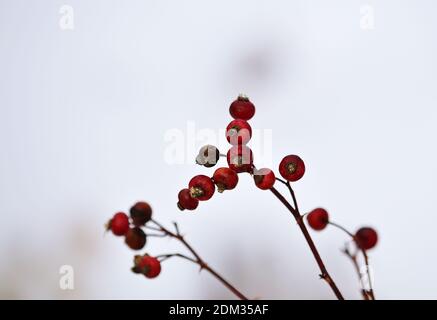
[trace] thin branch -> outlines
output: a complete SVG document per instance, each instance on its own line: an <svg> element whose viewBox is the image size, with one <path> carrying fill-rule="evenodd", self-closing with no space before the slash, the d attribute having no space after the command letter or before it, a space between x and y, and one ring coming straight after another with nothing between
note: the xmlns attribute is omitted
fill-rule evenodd
<svg viewBox="0 0 437 320"><path fill-rule="evenodd" d="M165 237L168 235L164 234L153 234L147 233L147 237Z"/></svg>
<svg viewBox="0 0 437 320"><path fill-rule="evenodd" d="M349 257L353 264L355 268L358 278L358 279L361 283L361 274L359 265L357 260L357 256L356 254L352 254L346 246L343 250L343 253L348 257ZM361 289L361 293L362 295L364 300L369 300L371 299L370 295L367 290L363 289Z"/></svg>
<svg viewBox="0 0 437 320"><path fill-rule="evenodd" d="M181 235L179 229L177 222L173 222L174 228L175 226L176 233L177 235Z"/></svg>
<svg viewBox="0 0 437 320"><path fill-rule="evenodd" d="M205 269L214 276L226 287L238 297L242 300L247 300L249 299L245 296L218 273L210 267L207 264L184 238L183 236L179 234L177 228L177 233L174 233L166 228L156 221L152 219L151 221L160 228L162 232L171 237L176 239L182 243L193 255L196 259L190 259L192 258L187 259L188 257L178 254L176 256L186 259L199 265L201 269Z"/></svg>
<svg viewBox="0 0 437 320"><path fill-rule="evenodd" d="M163 254L155 257L161 261L161 262L173 257L179 257L186 260L197 264L197 260L194 259L179 253L174 253L170 254Z"/></svg>
<svg viewBox="0 0 437 320"><path fill-rule="evenodd" d="M339 300L344 300L344 299L340 291L334 281L329 274L311 237L305 225L301 216L298 211L293 208L291 204L287 201L281 193L279 193L273 186L270 190L284 205L292 214L296 220L307 242L318 265L321 272L320 277L326 281L331 288L334 293Z"/></svg>
<svg viewBox="0 0 437 320"><path fill-rule="evenodd" d="M353 234L344 227L336 223L329 221L328 223L333 226L341 230L347 234L352 238L353 241L355 238L354 234Z"/></svg>
<svg viewBox="0 0 437 320"><path fill-rule="evenodd" d="M276 177L275 179L285 185L287 185L287 182L284 180L280 178Z"/></svg>
<svg viewBox="0 0 437 320"><path fill-rule="evenodd" d="M296 197L294 191L291 186L289 181L286 182L287 188L288 188L290 193L293 200L294 206L296 210L299 215L300 216L301 216L300 214L298 205Z"/></svg>
<svg viewBox="0 0 437 320"><path fill-rule="evenodd" d="M363 295L366 300L369 300L365 298L367 297L368 295L371 300L375 300L375 298L371 279L370 274L370 269L368 256L366 250L357 245L355 235L348 230L344 227L336 223L330 221L329 224L341 230L351 237L351 238L357 246L363 255L366 267L366 270L369 283L369 289L368 291L363 288L363 290L367 294ZM361 274L357 259L357 254L351 254L351 253L346 247L346 249L342 251L351 259L353 263L356 268L360 281L361 281Z"/></svg>
<svg viewBox="0 0 437 320"><path fill-rule="evenodd" d="M157 231L161 231L161 229L160 228L156 228L149 225L147 225L143 226L147 229Z"/></svg>

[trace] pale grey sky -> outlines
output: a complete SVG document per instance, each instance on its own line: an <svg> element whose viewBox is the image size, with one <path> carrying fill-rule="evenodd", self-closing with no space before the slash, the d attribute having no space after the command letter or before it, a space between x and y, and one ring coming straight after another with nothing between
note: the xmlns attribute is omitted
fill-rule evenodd
<svg viewBox="0 0 437 320"><path fill-rule="evenodd" d="M164 161L165 133L174 128L184 130L192 120L199 129L223 130L230 120L228 106L240 91L249 95L258 109L251 123L254 129L272 129L274 168L286 154L299 154L307 164L307 175L295 186L303 212L321 205L329 210L333 219L354 230L363 225L375 226L380 235L380 244L370 253L378 298L437 298L435 227L437 216L435 208L437 112L436 1L381 0L219 1L47 1L1 0L0 7L0 181L0 297L9 298L232 298L231 294L206 273L199 275L196 267L177 260L165 262L161 276L151 282L129 272L133 254L113 235L103 236L103 224L115 211L126 210L139 198L151 202L157 219L169 225L175 219L200 253L248 296L266 298L334 298L327 286L318 279L317 267L296 225L270 193L257 190L248 176L242 176L236 191L216 196L193 213L180 213L175 204L178 191L197 173L213 174L192 164L170 166ZM313 233L327 266L348 298L359 298L358 284L350 262L339 252L346 237L331 228L322 233ZM66 263L75 269L75 291L59 290L59 268ZM60 8L67 3L74 9L74 30L60 29ZM147 250L153 254L171 251L176 245L167 240L151 239ZM374 29L362 29L362 9L369 4L374 12Z"/></svg>

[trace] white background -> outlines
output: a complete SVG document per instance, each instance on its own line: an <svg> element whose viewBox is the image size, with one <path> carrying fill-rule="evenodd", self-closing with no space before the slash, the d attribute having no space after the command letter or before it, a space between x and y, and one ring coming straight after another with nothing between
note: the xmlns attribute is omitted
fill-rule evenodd
<svg viewBox="0 0 437 320"><path fill-rule="evenodd" d="M353 0L249 1L84 1L1 1L0 10L0 298L188 298L234 298L218 282L192 265L176 260L166 262L159 279L147 280L130 272L132 254L119 238L103 234L103 225L115 211L128 209L136 200L145 199L153 205L155 218L168 225L176 219L189 240L211 265L250 297L287 299L334 298L328 287L318 279L318 269L295 222L269 192L256 189L248 176L242 176L236 191L217 195L194 213L180 213L175 206L177 193L196 173L213 173L192 164L170 165L164 161L165 133L174 128L186 131L187 121L193 121L198 129L222 130L230 120L227 107L240 91L247 93L258 108L251 125L256 129L273 129L273 159L276 166L285 154L300 154L307 164L307 174L295 187L303 212L322 205L330 211L332 218L353 230L363 225L375 226L381 238L378 247L370 252L377 298L437 298L435 233L436 137L437 6L435 1L357 1ZM339 251L347 237L332 228L313 235L327 265L346 297L359 299L358 283L351 264ZM66 263L75 269L75 291L59 290L59 268ZM170 252L179 248L172 240L151 239L146 249L152 254ZM360 8L367 4L373 5L375 23L373 31L360 29ZM74 30L61 30L59 8L66 3L74 8Z"/></svg>

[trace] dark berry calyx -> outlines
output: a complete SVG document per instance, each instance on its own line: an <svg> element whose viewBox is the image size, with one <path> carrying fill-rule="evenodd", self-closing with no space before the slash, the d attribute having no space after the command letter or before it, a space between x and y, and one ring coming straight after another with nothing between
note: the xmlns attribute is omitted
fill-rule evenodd
<svg viewBox="0 0 437 320"><path fill-rule="evenodd" d="M213 195L215 191L215 187L214 183L210 177L203 175L197 175L191 179L188 186L189 194L191 197L201 201L205 201L210 199Z"/></svg>
<svg viewBox="0 0 437 320"><path fill-rule="evenodd" d="M190 189L190 193L191 197L196 198L201 197L205 194L204 190L198 187L191 187Z"/></svg>
<svg viewBox="0 0 437 320"><path fill-rule="evenodd" d="M137 274L143 273L142 272L142 270L140 266L140 263L142 259L142 256L140 255L135 255L134 258L134 265L131 269L131 271Z"/></svg>
<svg viewBox="0 0 437 320"><path fill-rule="evenodd" d="M135 255L134 260L134 265L131 269L134 273L147 275L146 274L150 271L150 266L146 264L143 263L144 257L145 257L149 256L146 254L143 256L139 255Z"/></svg>
<svg viewBox="0 0 437 320"><path fill-rule="evenodd" d="M177 202L177 206L181 211L185 210L185 209L181 204L180 202Z"/></svg>
<svg viewBox="0 0 437 320"><path fill-rule="evenodd" d="M290 181L296 181L302 178L305 172L305 165L303 161L299 156L295 155L289 155L285 157L284 157L280 163L279 166L279 171L281 175L285 180Z"/></svg>
<svg viewBox="0 0 437 320"><path fill-rule="evenodd" d="M218 192L221 193L222 193L226 190L227 190L226 186L224 184L220 183L216 183L217 189Z"/></svg>
<svg viewBox="0 0 437 320"><path fill-rule="evenodd" d="M237 98L238 101L249 101L249 98L246 94L240 93Z"/></svg>
<svg viewBox="0 0 437 320"><path fill-rule="evenodd" d="M131 270L135 273L143 274L145 277L150 278L154 278L158 276L160 274L161 270L161 264L158 258L150 256L146 254L142 256L138 255L134 257L134 266Z"/></svg>
<svg viewBox="0 0 437 320"><path fill-rule="evenodd" d="M290 174L295 173L297 168L297 164L293 162L291 162L287 164L287 170Z"/></svg>

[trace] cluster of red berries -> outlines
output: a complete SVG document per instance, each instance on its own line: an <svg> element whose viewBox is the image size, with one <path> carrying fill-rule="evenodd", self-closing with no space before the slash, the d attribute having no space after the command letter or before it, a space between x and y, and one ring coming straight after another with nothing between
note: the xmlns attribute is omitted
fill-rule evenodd
<svg viewBox="0 0 437 320"><path fill-rule="evenodd" d="M227 190L235 189L238 183L240 173L249 173L253 179L256 186L262 190L270 190L285 205L295 218L302 230L322 272L323 277L331 287L339 299L344 299L321 261L320 255L312 242L300 213L295 195L290 183L300 180L305 175L305 165L302 159L296 155L286 155L279 164L279 174L283 179L277 178L272 170L268 168L257 169L254 164L253 154L251 149L247 145L252 137L252 128L248 122L255 114L255 106L246 96L241 95L229 106L229 112L233 119L226 128L226 137L231 146L226 155L222 155L216 146L208 145L201 148L196 158L196 163L209 168L214 167L222 156L227 158L227 167L217 168L211 177L204 175L198 175L189 180L188 187L179 191L177 207L181 210L195 210L198 206L200 201L206 201L212 198L216 190L221 193ZM140 250L145 246L147 237L158 236L167 236L178 239L193 254L194 258L179 254L158 255L154 257L147 254L135 256L132 271L143 275L148 278L155 278L161 273L161 262L173 256L178 256L197 264L202 268L206 268L240 298L246 298L222 278L206 264L184 239L175 223L176 232L171 232L156 221L152 219L152 208L145 202L137 202L130 210L130 217L122 212L117 212L107 224L107 229L117 236L124 236L125 242L132 250ZM375 230L369 227L360 228L355 234L351 233L344 228L330 221L328 212L321 208L317 208L306 215L309 226L315 230L323 230L330 224L341 229L350 235L356 245L362 251L367 265L367 256L365 250L374 248L378 241L378 236ZM274 187L276 181L283 183L288 187L294 202L294 208ZM374 299L373 290L370 285L370 290L362 292L366 299ZM156 234L144 232L145 228L160 233ZM356 255L349 255L356 263ZM150 225L145 225L150 221Z"/></svg>
<svg viewBox="0 0 437 320"><path fill-rule="evenodd" d="M126 213L122 212L116 213L109 221L106 226L106 230L111 230L114 235L119 236L124 236L126 245L134 250L141 250L146 245L147 236L142 228L152 219L152 208L147 202L138 202L130 208L130 220ZM142 256L138 255L134 257L134 266L132 269L133 272L142 274L149 278L153 278L159 275L161 268L160 261L156 258L146 254Z"/></svg>
<svg viewBox="0 0 437 320"><path fill-rule="evenodd" d="M209 200L214 194L216 187L218 192L234 189L238 183L238 174L246 172L252 175L256 186L263 190L268 190L272 188L275 183L276 179L274 172L268 168L256 169L253 163L253 154L251 149L247 145L252 136L252 129L248 121L255 115L255 106L247 96L240 95L236 100L232 102L229 108L229 112L234 119L228 125L226 129L226 137L228 141L232 146L228 151L226 155L228 166L219 168L215 171L212 177L202 175L198 175L192 178L189 183L187 188L181 190L178 195L178 204L179 209L195 210L198 206L199 202ZM295 155L289 155L284 157L279 166L279 171L282 177L288 181L297 181L305 174L305 165L301 158ZM196 163L209 168L216 165L221 155L219 150L215 146L207 145L200 149L198 156L196 158Z"/></svg>
<svg viewBox="0 0 437 320"><path fill-rule="evenodd" d="M378 241L378 237L377 233L373 228L367 227L362 227L353 235L353 239L358 247L364 250L368 250L374 248ZM319 231L325 229L329 223L329 214L325 209L321 208L316 208L307 214L307 219L308 223L312 229Z"/></svg>

